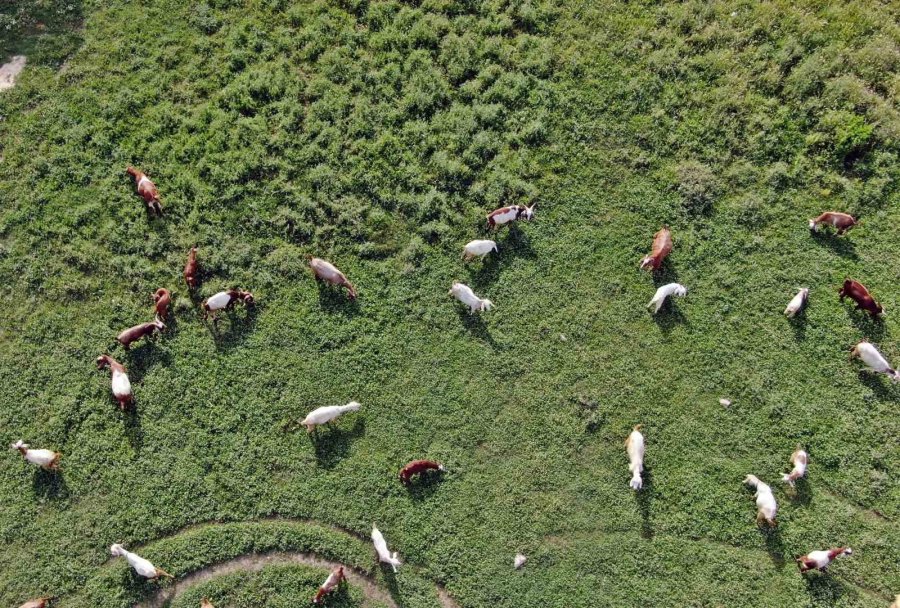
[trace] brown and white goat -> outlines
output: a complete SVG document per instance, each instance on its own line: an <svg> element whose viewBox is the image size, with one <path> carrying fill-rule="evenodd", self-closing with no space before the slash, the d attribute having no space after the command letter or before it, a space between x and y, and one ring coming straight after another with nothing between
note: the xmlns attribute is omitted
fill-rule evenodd
<svg viewBox="0 0 900 608"><path fill-rule="evenodd" d="M332 571L318 590L312 601L313 605L320 603L324 596L332 592L340 586L342 582L346 580L346 575L345 577L343 566L339 566Z"/></svg>
<svg viewBox="0 0 900 608"><path fill-rule="evenodd" d="M357 293L354 287L342 272L329 262L316 257L310 257L309 264L313 272L316 279L336 286L343 287L347 289L349 299L354 301L357 297Z"/></svg>
<svg viewBox="0 0 900 608"><path fill-rule="evenodd" d="M199 268L196 256L197 252L197 247L195 246L189 250L188 260L184 269L184 277L189 289L194 290L197 286L197 276Z"/></svg>
<svg viewBox="0 0 900 608"><path fill-rule="evenodd" d="M885 314L883 307L873 298L866 287L857 281L847 278L840 289L838 291L841 302L846 297L851 298L857 305L857 310L862 309L870 314L874 318Z"/></svg>
<svg viewBox="0 0 900 608"><path fill-rule="evenodd" d="M648 255L643 258L640 265L641 270L649 267L651 271L657 271L660 267L663 261L673 249L673 242L671 237L671 233L667 226L663 226L654 236L651 251Z"/></svg>
<svg viewBox="0 0 900 608"><path fill-rule="evenodd" d="M229 310L233 309L235 303L239 301L249 308L254 304L254 296L248 291L230 289L232 290L223 291L213 295L202 303L203 317L205 320L211 313L214 323L218 323L218 312L222 310Z"/></svg>
<svg viewBox="0 0 900 608"><path fill-rule="evenodd" d="M54 598L51 596L46 596L39 598L33 599L19 606L19 608L45 608L49 605L49 601Z"/></svg>
<svg viewBox="0 0 900 608"><path fill-rule="evenodd" d="M160 288L152 294L155 305L154 303L155 316L160 319L166 319L168 315L168 310L171 300L171 295L168 289Z"/></svg>
<svg viewBox="0 0 900 608"><path fill-rule="evenodd" d="M213 604L206 598L202 598L201 601L200 608L215 608Z"/></svg>
<svg viewBox="0 0 900 608"><path fill-rule="evenodd" d="M120 544L113 544L110 548L110 552L113 557L123 556L128 563L137 574L150 580L156 580L162 577L175 578L174 576L152 564L149 560L127 550Z"/></svg>
<svg viewBox="0 0 900 608"><path fill-rule="evenodd" d="M138 194L143 198L151 214L162 216L163 212L157 187L143 172L133 167L129 166L125 171L135 179Z"/></svg>
<svg viewBox="0 0 900 608"><path fill-rule="evenodd" d="M121 410L126 410L133 402L133 395L131 385L124 366L108 355L102 355L97 358L96 362L98 369L103 369L109 367L111 371L111 389L114 397L117 401Z"/></svg>
<svg viewBox="0 0 900 608"><path fill-rule="evenodd" d="M766 524L771 527L777 527L776 517L777 505L774 496L770 487L753 475L747 475L743 482L756 490L754 497L758 510L756 521L759 526Z"/></svg>
<svg viewBox="0 0 900 608"><path fill-rule="evenodd" d="M400 482L408 486L413 475L421 475L430 470L434 470L440 472L445 472L446 470L443 465L435 461L429 460L413 460L406 465L400 470L399 475Z"/></svg>
<svg viewBox="0 0 900 608"><path fill-rule="evenodd" d="M794 487L796 480L805 476L806 474L808 462L808 456L807 452L798 446L791 456L791 461L793 465L792 472L782 475L782 480L792 487Z"/></svg>
<svg viewBox="0 0 900 608"><path fill-rule="evenodd" d="M46 449L32 449L23 440L19 440L10 446L13 449L19 451L26 461L47 470L58 470L61 453Z"/></svg>
<svg viewBox="0 0 900 608"><path fill-rule="evenodd" d="M534 216L534 209L535 205L530 206L520 205L517 204L500 208L493 211L487 215L488 228L492 229L514 221L523 220L532 220Z"/></svg>
<svg viewBox="0 0 900 608"><path fill-rule="evenodd" d="M806 555L796 559L801 573L804 573L810 570L817 569L823 572L838 556L848 555L852 555L853 551L848 547L839 547L826 550L821 550L813 551Z"/></svg>
<svg viewBox="0 0 900 608"><path fill-rule="evenodd" d="M152 336L155 331L161 331L166 327L161 320L155 319L154 321L140 324L132 327L123 331L117 336L117 340L122 344L125 350L129 350L130 344L146 336Z"/></svg>
<svg viewBox="0 0 900 608"><path fill-rule="evenodd" d="M829 211L823 213L817 217L809 220L809 229L814 232L818 232L819 225L832 226L836 229L838 235L842 235L847 231L857 225L858 221L850 215L845 213Z"/></svg>

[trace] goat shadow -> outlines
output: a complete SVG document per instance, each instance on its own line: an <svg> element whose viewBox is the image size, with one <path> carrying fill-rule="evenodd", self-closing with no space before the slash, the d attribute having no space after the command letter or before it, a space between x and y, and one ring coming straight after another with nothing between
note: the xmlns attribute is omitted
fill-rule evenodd
<svg viewBox="0 0 900 608"><path fill-rule="evenodd" d="M678 282L678 276L677 269L671 261L669 257L666 257L658 270L651 273L654 286L658 289L660 286ZM647 270L642 270L642 272L647 272Z"/></svg>
<svg viewBox="0 0 900 608"><path fill-rule="evenodd" d="M654 532L652 521L652 502L654 497L653 478L652 469L645 466L642 473L642 485L641 489L635 492L635 498L642 520L640 533L641 537L647 540L653 540Z"/></svg>
<svg viewBox="0 0 900 608"><path fill-rule="evenodd" d="M780 532L780 528L776 527L760 527L760 532L763 536L766 550L775 567L780 570L784 568L786 563L784 555L784 547Z"/></svg>
<svg viewBox="0 0 900 608"><path fill-rule="evenodd" d="M859 259L859 257L855 250L855 244L850 240L845 237L839 237L835 234L816 232L810 232L813 240L817 245L830 248L836 254L855 261Z"/></svg>
<svg viewBox="0 0 900 608"><path fill-rule="evenodd" d="M49 471L42 468L33 475L32 485L34 494L37 498L51 501L68 499L70 494L62 471Z"/></svg>
<svg viewBox="0 0 900 608"><path fill-rule="evenodd" d="M160 364L166 367L170 365L172 358L170 353L158 347L155 341L160 338L157 336L150 340L146 339L142 340L139 346L126 351L126 355L128 359L126 366L129 379L134 383L139 383L153 365Z"/></svg>
<svg viewBox="0 0 900 608"><path fill-rule="evenodd" d="M806 339L806 320L805 316L806 308L806 304L805 306L792 317L787 318L789 324L794 333L795 341L800 342Z"/></svg>
<svg viewBox="0 0 900 608"><path fill-rule="evenodd" d="M348 297L345 289L327 284L322 281L316 280L320 305L325 311L341 313L348 317L356 316L359 312L359 306L356 299L352 300Z"/></svg>
<svg viewBox="0 0 900 608"><path fill-rule="evenodd" d="M142 450L144 436L141 423L141 419L137 410L138 404L132 403L131 407L121 412L124 433L134 451L138 453Z"/></svg>
<svg viewBox="0 0 900 608"><path fill-rule="evenodd" d="M428 471L418 476L407 485L405 487L410 498L415 501L421 501L431 496L437 491L444 480L445 473L438 471Z"/></svg>
<svg viewBox="0 0 900 608"><path fill-rule="evenodd" d="M485 342L494 350L502 350L500 346L494 339L480 315L481 313L470 314L468 307L456 307L461 322L469 334Z"/></svg>
<svg viewBox="0 0 900 608"><path fill-rule="evenodd" d="M813 490L811 485L806 476L796 479L794 488L788 490L789 497L792 503L800 506L807 507L812 504L813 496Z"/></svg>
<svg viewBox="0 0 900 608"><path fill-rule="evenodd" d="M886 336L887 332L886 326L882 320L878 318L874 318L868 313L856 308L851 308L848 312L851 322L856 326L859 331L867 340L877 342L883 341Z"/></svg>
<svg viewBox="0 0 900 608"><path fill-rule="evenodd" d="M361 417L357 417L352 428L346 430L336 426L332 426L323 432L321 426L315 428L313 432L308 434L318 465L323 468L330 469L337 465L347 455L355 440L365 435L365 420Z"/></svg>
<svg viewBox="0 0 900 608"><path fill-rule="evenodd" d="M478 262L474 260L466 263L470 268L469 273L471 284L478 291L496 282L499 278L502 271L509 266L509 262L514 258L522 257L532 259L537 257L531 243L530 237L513 224L502 241L495 239L499 251L490 253Z"/></svg>
<svg viewBox="0 0 900 608"><path fill-rule="evenodd" d="M816 605L831 606L837 605L839 601L847 592L846 586L826 572L811 571L803 575L806 583L809 594L815 601Z"/></svg>
<svg viewBox="0 0 900 608"><path fill-rule="evenodd" d="M405 608L406 606L397 581L396 574L390 564L385 563L378 561L384 580L385 585L391 597L399 608Z"/></svg>
<svg viewBox="0 0 900 608"><path fill-rule="evenodd" d="M859 372L860 381L868 387L881 401L900 401L900 384L893 381L885 374L877 373L867 369L861 369Z"/></svg>
<svg viewBox="0 0 900 608"><path fill-rule="evenodd" d="M229 350L243 343L246 338L255 330L259 312L257 304L246 308L241 312L243 319L239 315L238 307L225 311L225 319L220 314L218 325L209 319L203 321L212 336L217 350L222 351ZM227 331L220 331L224 319L228 324Z"/></svg>
<svg viewBox="0 0 900 608"><path fill-rule="evenodd" d="M666 336L678 325L683 325L689 329L691 325L689 321L680 310L675 302L675 297L671 296L665 300L658 313L650 313L654 321L662 332Z"/></svg>

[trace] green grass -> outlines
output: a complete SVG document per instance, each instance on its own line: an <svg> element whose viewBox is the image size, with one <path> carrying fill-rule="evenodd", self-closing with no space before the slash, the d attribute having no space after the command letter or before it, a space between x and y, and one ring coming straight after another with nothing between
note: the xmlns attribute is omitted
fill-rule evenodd
<svg viewBox="0 0 900 608"><path fill-rule="evenodd" d="M124 2L73 3L76 18L53 22L63 44L53 60L31 61L15 88L0 95L0 371L2 439L62 451L62 474L39 473L10 451L0 469L0 602L13 606L37 595L60 595L59 605L126 606L153 590L108 560L108 546L120 540L178 575L250 551L311 549L372 571L402 606L433 606L438 582L465 608L629 606L879 607L900 590L900 387L847 361L848 348L865 336L899 365L898 321L900 27L895 4L870 2L578 2L442 0ZM186 607L207 591L229 606L293 605L310 597L326 573L293 566L213 580L177 600ZM203 271L199 298L234 285L254 291L259 306L225 316L218 333L202 322L180 276L188 249L198 243ZM192 523L253 521L275 515L332 524L366 538L374 521L408 566L391 578L362 539L236 523L175 534ZM497 234L500 253L482 263L462 264L461 245L485 234L484 213L507 202L538 202L536 221ZM175 318L160 338L124 353L113 339L121 329L151 318L151 292L162 285L175 291ZM120 414L93 359L106 351L129 367L137 412ZM361 293L355 305L311 280L303 255L325 256L346 272ZM866 284L890 314L873 322L837 301L836 289L848 274ZM642 493L630 492L623 441L635 423L644 424L649 472ZM777 532L758 531L747 472L772 484L781 508ZM315 407L356 400L364 406L313 438L290 424ZM805 220L830 207L854 213L864 222L843 239L809 236ZM130 163L145 169L160 188L167 217L150 220L123 170ZM792 557L838 543L855 549L826 575L799 576ZM405 490L395 476L406 460L439 458L450 470L441 482ZM657 280L636 269L661 223L672 227L676 248ZM446 295L453 279L463 280L496 303L496 310L473 319ZM810 452L810 477L792 497L778 480L798 442ZM644 310L657 284L672 280L686 284L689 294L654 319ZM40 35L29 25L4 41L3 53L38 53ZM805 316L791 323L780 313L800 285L812 289ZM530 556L522 572L511 567L518 550Z"/></svg>

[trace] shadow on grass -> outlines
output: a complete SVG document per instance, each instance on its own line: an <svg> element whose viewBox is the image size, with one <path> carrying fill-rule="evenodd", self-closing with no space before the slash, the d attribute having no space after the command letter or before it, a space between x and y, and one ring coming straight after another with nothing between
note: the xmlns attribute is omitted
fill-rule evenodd
<svg viewBox="0 0 900 608"><path fill-rule="evenodd" d="M122 412L122 417L124 432L132 448L136 452L140 452L143 445L143 433L140 416L137 410L139 404L133 403L130 408Z"/></svg>
<svg viewBox="0 0 900 608"><path fill-rule="evenodd" d="M495 350L500 350L500 347L493 338L479 313L474 314L470 314L468 308L456 307L462 324L471 335L485 342Z"/></svg>
<svg viewBox="0 0 900 608"><path fill-rule="evenodd" d="M657 314L650 313L653 319L664 335L668 335L676 326L683 325L687 328L690 328L690 323L680 310L675 302L673 297L668 297Z"/></svg>
<svg viewBox="0 0 900 608"><path fill-rule="evenodd" d="M786 563L784 555L784 547L779 527L761 527L760 532L764 538L766 550L775 567L780 570L784 568Z"/></svg>
<svg viewBox="0 0 900 608"><path fill-rule="evenodd" d="M892 380L884 374L876 373L866 369L859 370L860 381L864 384L882 401L900 401L900 383Z"/></svg>
<svg viewBox="0 0 900 608"><path fill-rule="evenodd" d="M246 308L243 312L243 319L239 315L238 307L224 312L228 325L227 330L220 330L224 316L220 314L218 324L208 320L203 321L213 337L217 351L229 350L241 344L255 329L259 312L258 306L254 305Z"/></svg>
<svg viewBox="0 0 900 608"><path fill-rule="evenodd" d="M811 485L806 477L801 477L795 481L795 486L791 491L789 488L789 497L792 503L798 505L806 507L812 504L813 496L813 490Z"/></svg>
<svg viewBox="0 0 900 608"><path fill-rule="evenodd" d="M357 300L352 300L347 296L347 292L342 288L333 286L317 280L320 306L326 311L336 313L341 313L348 317L357 315L359 311Z"/></svg>
<svg viewBox="0 0 900 608"><path fill-rule="evenodd" d="M840 582L824 572L813 571L804 575L805 580L810 597L814 599L816 605L831 606L836 605L839 600L847 593L847 588Z"/></svg>
<svg viewBox="0 0 900 608"><path fill-rule="evenodd" d="M806 324L805 313L806 305L793 317L788 317L788 323L791 327L794 333L795 340L799 342L805 340L806 330Z"/></svg>
<svg viewBox="0 0 900 608"><path fill-rule="evenodd" d="M830 249L835 253L843 257L853 260L858 260L858 255L855 250L855 246L853 242L845 237L839 237L833 233L811 232L812 239L819 245Z"/></svg>
<svg viewBox="0 0 900 608"><path fill-rule="evenodd" d="M134 383L139 383L143 378L151 367L158 364L165 366L170 365L172 357L169 353L159 348L155 341L159 339L159 335L150 340L144 338L137 347L133 347L127 352L129 359L127 367L129 379Z"/></svg>
<svg viewBox="0 0 900 608"><path fill-rule="evenodd" d="M865 338L866 340L874 342L879 342L883 341L887 333L886 327L883 321L879 318L875 318L857 308L847 311L851 321Z"/></svg>
<svg viewBox="0 0 900 608"><path fill-rule="evenodd" d="M444 473L440 471L428 471L419 475L407 485L405 487L410 498L416 501L420 501L432 495L436 492L444 478Z"/></svg>
<svg viewBox="0 0 900 608"><path fill-rule="evenodd" d="M48 471L40 468L34 475L33 480L33 492L36 497L47 500L64 500L69 498L69 491L66 483L62 471Z"/></svg>
<svg viewBox="0 0 900 608"><path fill-rule="evenodd" d="M396 578L396 574L390 565L382 562L378 562L384 578L385 584L389 593L396 604L400 608L405 608L406 604L403 602L403 598Z"/></svg>
<svg viewBox="0 0 900 608"><path fill-rule="evenodd" d="M652 522L652 511L651 507L654 496L652 469L649 467L645 467L642 473L642 486L641 490L635 492L635 497L642 520L640 533L642 538L648 540L652 540L654 533Z"/></svg>
<svg viewBox="0 0 900 608"><path fill-rule="evenodd" d="M353 442L357 439L365 435L365 423L363 418L357 417L352 428L347 430L334 426L321 431L322 427L318 427L308 435L313 448L319 466L326 469L330 469L337 465L349 452Z"/></svg>
<svg viewBox="0 0 900 608"><path fill-rule="evenodd" d="M678 275L677 270L671 261L669 257L666 257L663 261L659 269L651 274L654 286L658 289L660 286L675 282L678 282ZM644 270L641 272L649 272L648 270Z"/></svg>

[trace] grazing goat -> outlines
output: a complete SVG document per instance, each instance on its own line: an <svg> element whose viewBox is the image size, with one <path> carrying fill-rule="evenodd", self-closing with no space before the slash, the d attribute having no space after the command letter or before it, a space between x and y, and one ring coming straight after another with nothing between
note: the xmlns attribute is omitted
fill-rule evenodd
<svg viewBox="0 0 900 608"><path fill-rule="evenodd" d="M154 321L140 324L123 331L117 336L117 340L122 344L125 350L129 350L130 344L146 336L152 336L155 331L161 331L166 327L161 320L155 319Z"/></svg>
<svg viewBox="0 0 900 608"><path fill-rule="evenodd" d="M397 567L403 564L400 561L397 556L397 552L391 553L388 548L385 538L373 523L373 527L371 537L380 561L391 565L395 574L397 571Z"/></svg>
<svg viewBox="0 0 900 608"><path fill-rule="evenodd" d="M157 318L165 320L168 315L168 310L171 300L170 291L164 288L160 288L153 293L155 315Z"/></svg>
<svg viewBox="0 0 900 608"><path fill-rule="evenodd" d="M254 297L251 293L247 291L231 289L226 291L219 292L208 298L202 303L203 317L205 319L211 315L213 319L214 324L218 324L218 313L222 310L231 310L238 301L242 302L245 306L249 307L254 304Z"/></svg>
<svg viewBox="0 0 900 608"><path fill-rule="evenodd" d="M476 296L472 289L466 285L456 281L454 281L448 294L453 296L464 304L470 307L470 314L481 311L489 311L493 306L493 302L488 299L483 299Z"/></svg>
<svg viewBox="0 0 900 608"><path fill-rule="evenodd" d="M346 405L326 406L320 407L308 413L306 417L301 421L301 425L306 426L308 433L313 431L316 426L328 423L347 412L358 411L361 406L358 402L352 401Z"/></svg>
<svg viewBox="0 0 900 608"><path fill-rule="evenodd" d="M625 441L629 462L628 468L632 475L629 485L633 490L640 490L642 487L642 481L641 474L643 470L643 461L645 449L644 437L640 432L641 424L635 426L633 430Z"/></svg>
<svg viewBox="0 0 900 608"><path fill-rule="evenodd" d="M514 558L514 568L518 570L526 563L528 558L524 555L520 553L517 553Z"/></svg>
<svg viewBox="0 0 900 608"><path fill-rule="evenodd" d="M189 251L188 259L183 272L185 280L190 290L196 289L198 283L197 276L199 269L199 265L197 261L197 247L193 246Z"/></svg>
<svg viewBox="0 0 900 608"><path fill-rule="evenodd" d="M776 520L777 506L771 487L761 481L754 475L747 475L743 482L756 490L754 497L758 508L757 519L757 524L762 526L763 522L772 527L778 526Z"/></svg>
<svg viewBox="0 0 900 608"><path fill-rule="evenodd" d="M838 292L840 301L843 301L845 297L850 297L857 305L856 310L863 309L874 318L885 314L883 307L875 301L865 286L853 279L847 278Z"/></svg>
<svg viewBox="0 0 900 608"><path fill-rule="evenodd" d="M521 219L528 220L532 220L534 216L534 209L535 205L530 206L520 205L519 204L496 209L487 215L488 227L492 229L498 226L501 226L513 221L517 221Z"/></svg>
<svg viewBox="0 0 900 608"><path fill-rule="evenodd" d="M464 246L463 259L465 261L469 261L477 257L483 258L492 251L498 251L496 242L492 240L472 240Z"/></svg>
<svg viewBox="0 0 900 608"><path fill-rule="evenodd" d="M19 608L46 608L53 596L44 597L33 599L19 606Z"/></svg>
<svg viewBox="0 0 900 608"><path fill-rule="evenodd" d="M813 551L806 555L796 559L801 573L804 573L810 570L816 569L823 571L828 567L830 563L838 557L844 555L852 555L853 551L848 547L839 547L826 550L821 550Z"/></svg>
<svg viewBox="0 0 900 608"><path fill-rule="evenodd" d="M896 594L894 602L888 607L891 608L900 608L900 594Z"/></svg>
<svg viewBox="0 0 900 608"><path fill-rule="evenodd" d="M870 368L877 373L884 373L896 381L900 381L900 372L892 368L888 362L875 346L866 341L862 341L852 348L850 358L858 357Z"/></svg>
<svg viewBox="0 0 900 608"><path fill-rule="evenodd" d="M640 265L641 270L649 267L651 271L657 271L660 267L663 261L669 254L672 250L673 244L670 231L667 226L663 226L654 236L651 251L648 255L643 258Z"/></svg>
<svg viewBox="0 0 900 608"><path fill-rule="evenodd" d="M121 410L126 410L133 402L133 395L131 385L125 367L113 358L107 355L102 355L97 358L96 363L98 369L103 369L107 367L111 368L111 388L113 395L118 402Z"/></svg>
<svg viewBox="0 0 900 608"><path fill-rule="evenodd" d="M332 264L322 259L315 257L310 257L309 264L314 274L315 279L323 281L332 285L346 288L349 300L355 300L357 297L356 289L343 273Z"/></svg>
<svg viewBox="0 0 900 608"><path fill-rule="evenodd" d="M175 578L174 576L155 566L149 561L141 557L134 553L128 551L120 544L113 544L110 548L110 552L113 557L124 556L128 563L135 571L139 575L150 580L155 580L161 577Z"/></svg>
<svg viewBox="0 0 900 608"><path fill-rule="evenodd" d="M664 303L666 298L670 296L686 296L687 290L683 285L676 283L671 283L659 287L652 299L647 306L649 308L653 307L652 313L654 314L658 313Z"/></svg>
<svg viewBox="0 0 900 608"><path fill-rule="evenodd" d="M825 212L817 217L809 220L809 229L813 232L818 232L819 225L832 226L837 230L837 235L842 235L857 224L857 220L848 214L840 212Z"/></svg>
<svg viewBox="0 0 900 608"><path fill-rule="evenodd" d="M338 588L342 582L346 580L343 567L339 566L332 571L318 590L312 601L313 605L320 603L324 596Z"/></svg>
<svg viewBox="0 0 900 608"><path fill-rule="evenodd" d="M125 171L134 178L137 186L137 192L144 200L151 214L162 216L163 212L157 188L153 182L141 171L129 166Z"/></svg>
<svg viewBox="0 0 900 608"><path fill-rule="evenodd" d="M405 485L409 484L413 475L421 475L430 470L435 470L439 472L445 472L446 470L443 465L435 461L429 460L413 460L406 465L400 470L399 475L400 482Z"/></svg>
<svg viewBox="0 0 900 608"><path fill-rule="evenodd" d="M13 450L18 450L25 460L46 470L59 470L60 453L45 449L30 449L28 445L23 440L19 440L10 446Z"/></svg>
<svg viewBox="0 0 900 608"><path fill-rule="evenodd" d="M201 601L200 608L215 608L213 604L206 598L202 598Z"/></svg>
<svg viewBox="0 0 900 608"><path fill-rule="evenodd" d="M790 301L784 311L784 313L787 317L792 318L802 309L803 309L808 299L809 289L807 288L802 288Z"/></svg>
<svg viewBox="0 0 900 608"><path fill-rule="evenodd" d="M794 488L796 480L805 476L806 475L808 460L808 453L798 446L791 456L791 461L793 465L793 468L791 472L782 476L782 480Z"/></svg>

